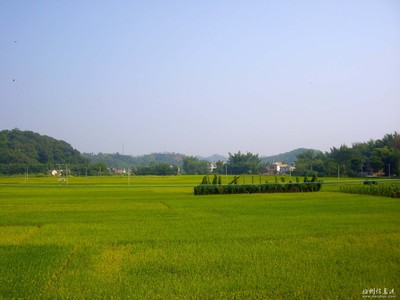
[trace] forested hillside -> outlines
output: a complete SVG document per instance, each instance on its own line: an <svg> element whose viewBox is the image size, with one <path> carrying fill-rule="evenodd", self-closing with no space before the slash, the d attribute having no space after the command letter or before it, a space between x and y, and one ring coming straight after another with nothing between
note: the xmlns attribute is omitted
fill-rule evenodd
<svg viewBox="0 0 400 300"><path fill-rule="evenodd" d="M84 153L83 155L93 163L101 163L110 168L119 170L127 168L132 170L132 174L141 175L175 175L179 173L186 174L204 174L208 173L208 161L202 160L196 157L183 155L178 153L167 153L154 153L138 156L122 155L118 153L112 154L101 153L95 154Z"/></svg>
<svg viewBox="0 0 400 300"><path fill-rule="evenodd" d="M59 164L79 165L88 164L88 160L81 156L80 152L64 141L59 140L30 131L22 131L17 129L0 131L0 174L7 174L24 173L28 167L32 173L45 173L50 169Z"/></svg>
<svg viewBox="0 0 400 300"><path fill-rule="evenodd" d="M295 162L296 160L298 155L306 151L307 151L311 150L316 152L316 153L320 152L319 150L315 150L303 148L299 148L294 150L280 154L266 157L265 156L260 158L262 163L267 163L282 162L291 164Z"/></svg>
<svg viewBox="0 0 400 300"><path fill-rule="evenodd" d="M139 167L147 166L164 163L169 164L175 166L182 166L185 155L177 153L154 153L138 156L124 155L117 153L110 154L108 153L100 153L96 154L90 153L83 153L83 156L88 159L93 163L102 163L106 164L109 168L128 168L134 166L141 166Z"/></svg>

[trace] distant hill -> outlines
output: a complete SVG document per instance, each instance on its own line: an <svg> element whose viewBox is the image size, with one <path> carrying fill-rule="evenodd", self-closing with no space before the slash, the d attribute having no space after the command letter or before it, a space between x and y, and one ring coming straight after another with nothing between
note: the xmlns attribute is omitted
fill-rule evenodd
<svg viewBox="0 0 400 300"><path fill-rule="evenodd" d="M154 153L138 156L124 155L117 153L110 154L108 153L100 153L96 154L90 153L83 153L82 155L93 163L102 163L106 164L109 168L126 168L134 166L149 166L162 163L167 163L171 165L178 166L182 167L183 163L183 159L188 156L186 155L178 153L162 152L164 153ZM214 155L207 157L196 156L199 160L203 160L211 162L215 162L219 160L226 161L228 160L225 156L214 154Z"/></svg>
<svg viewBox="0 0 400 300"><path fill-rule="evenodd" d="M297 155L304 152L308 150L312 150L316 152L320 152L322 151L311 149L303 148L299 148L294 150L276 155L270 156L260 156L261 162L264 163L271 163L280 161L283 162L289 163L293 163L297 160ZM216 154L213 155L208 157L196 156L198 159L212 162L216 162L219 160L226 162L228 159L228 157L222 155Z"/></svg>
<svg viewBox="0 0 400 300"><path fill-rule="evenodd" d="M294 163L296 161L297 155L309 150L312 150L316 152L320 152L322 151L312 149L300 148L296 149L288 152L272 156L262 157L261 158L261 162L264 163L282 162L289 163Z"/></svg>
<svg viewBox="0 0 400 300"><path fill-rule="evenodd" d="M148 166L161 163L168 163L168 164L181 167L183 164L183 160L186 155L178 153L173 153L166 152L162 153L154 153L138 156L124 155L117 153L112 154L106 153L100 153L96 154L90 153L83 153L83 156L88 159L93 163L103 163L112 168L126 168L134 166ZM270 163L280 161L288 163L293 163L296 159L296 155L312 149L300 148L288 152L272 156L260 157L262 163ZM201 156L196 156L197 159L212 162L216 162L220 160L225 162L229 159L224 155L215 154L207 157ZM320 152L319 150L315 150L313 151Z"/></svg>
<svg viewBox="0 0 400 300"><path fill-rule="evenodd" d="M214 154L214 155L206 157L199 156L195 156L200 160L203 160L211 162L224 161L225 163L228 159L228 158L222 155L216 154Z"/></svg>
<svg viewBox="0 0 400 300"><path fill-rule="evenodd" d="M117 153L110 154L108 153L96 153L98 154L90 153L83 153L82 155L92 163L96 164L97 163L103 163L108 166L106 167L115 168L125 168L130 167L135 164L135 158L132 156L128 155L124 155Z"/></svg>
<svg viewBox="0 0 400 300"><path fill-rule="evenodd" d="M9 174L22 173L25 168L30 168L31 172L43 173L58 164L80 165L90 162L81 156L80 152L64 141L54 139L54 138L30 131L22 131L18 129L0 131L0 174Z"/></svg>
<svg viewBox="0 0 400 300"><path fill-rule="evenodd" d="M153 153L139 156L123 155L116 153L112 154L100 153L96 154L90 153L83 153L83 156L88 159L93 163L97 163L101 162L106 164L109 168L126 168L134 166L148 166L161 163L167 163L171 165L178 166L182 166L185 155L177 153Z"/></svg>
<svg viewBox="0 0 400 300"><path fill-rule="evenodd" d="M102 153L95 154L91 153L81 153L65 141L57 140L51 137L30 131L22 131L18 129L0 131L0 169L0 173L8 173L6 170L10 164L20 165L20 170L23 165L42 165L41 170L44 170L54 164L72 164L79 165L91 163L103 163L111 168L126 168L134 166L149 166L163 163L167 163L176 166L183 166L183 159L188 156L183 154L166 152L162 153L154 153L138 156L124 155L117 153L112 154ZM288 152L277 155L264 157L260 157L262 163L270 163L278 161L292 163L296 160L296 156L301 153L311 149L300 148ZM217 154L208 157L196 156L199 160L214 162L221 161L227 162L227 157Z"/></svg>

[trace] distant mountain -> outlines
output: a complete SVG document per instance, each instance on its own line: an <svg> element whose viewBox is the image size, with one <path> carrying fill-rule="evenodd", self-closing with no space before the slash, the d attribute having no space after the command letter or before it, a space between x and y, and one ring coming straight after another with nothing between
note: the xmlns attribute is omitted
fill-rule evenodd
<svg viewBox="0 0 400 300"><path fill-rule="evenodd" d="M199 156L195 156L200 160L203 160L211 162L223 161L225 162L229 159L228 158L222 155L216 154L214 154L214 155L206 157Z"/></svg>
<svg viewBox="0 0 400 300"><path fill-rule="evenodd" d="M100 153L96 154L92 153L83 153L82 155L92 163L96 164L97 163L104 163L107 167L112 168L125 168L130 167L135 164L134 157L129 155L122 155L118 153L111 154L107 153Z"/></svg>
<svg viewBox="0 0 400 300"><path fill-rule="evenodd" d="M95 154L91 153L83 153L83 156L88 159L93 163L105 163L108 167L113 168L126 168L134 166L150 166L156 164L163 163L167 163L171 165L178 166L182 166L185 155L177 153L170 153L167 152L163 153L154 153L138 156L124 155L117 153L112 154L102 153Z"/></svg>
<svg viewBox="0 0 400 300"><path fill-rule="evenodd" d="M297 160L297 155L306 151L311 150L315 151L316 152L320 152L322 151L311 149L303 148L299 148L294 150L276 155L270 156L260 156L261 163L271 163L281 161L279 162L293 163ZM226 162L228 161L228 157L222 155L216 154L213 155L208 157L196 156L198 159L212 162L216 162L219 160Z"/></svg>
<svg viewBox="0 0 400 300"><path fill-rule="evenodd" d="M165 163L176 166L182 166L183 164L183 159L185 155L177 153L164 152L162 153L153 153L145 155L133 157L134 161L134 165L139 166L146 166L154 164Z"/></svg>
<svg viewBox="0 0 400 300"><path fill-rule="evenodd" d="M106 153L100 153L96 154L90 153L83 153L82 155L93 163L103 163L112 168L126 168L134 166L149 166L161 163L167 163L176 166L182 166L184 157L188 157L185 154L175 153L163 152L165 153L154 153L138 156L124 155L117 153L112 154ZM311 149L301 148L288 152L272 156L261 156L260 158L262 163L270 163L280 161L288 163L293 163L296 159L297 155ZM228 157L219 154L215 154L207 157L201 156L195 156L197 159L205 161L214 162L221 161L228 162ZM313 151L320 152L319 150L315 150Z"/></svg>
<svg viewBox="0 0 400 300"><path fill-rule="evenodd" d="M294 163L296 160L298 155L306 151L311 150L316 152L320 152L322 151L312 149L300 148L296 149L288 152L276 155L271 156L261 157L261 162L264 163L282 162L289 163Z"/></svg>
<svg viewBox="0 0 400 300"><path fill-rule="evenodd" d="M149 166L162 163L167 163L171 165L183 167L183 160L187 155L176 153L162 152L164 153L154 153L138 156L124 155L117 153L110 154L108 153L100 153L96 154L90 153L83 153L82 155L93 163L102 163L106 164L109 168L126 168L134 166ZM225 156L214 154L214 155L207 157L196 156L199 160L203 160L211 162L217 162L218 160L227 161L227 159Z"/></svg>

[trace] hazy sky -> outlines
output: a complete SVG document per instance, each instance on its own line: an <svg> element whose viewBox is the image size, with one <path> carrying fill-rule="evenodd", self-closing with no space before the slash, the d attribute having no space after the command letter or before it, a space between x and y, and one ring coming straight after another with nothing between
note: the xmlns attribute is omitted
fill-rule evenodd
<svg viewBox="0 0 400 300"><path fill-rule="evenodd" d="M400 0L300 1L205 0L197 1L30 1L0 0L0 130L16 128L33 131L66 141L81 152L123 153L137 155L164 151L195 155L227 154L239 151L270 155L305 147L328 151L331 147L382 138L385 134L400 130Z"/></svg>

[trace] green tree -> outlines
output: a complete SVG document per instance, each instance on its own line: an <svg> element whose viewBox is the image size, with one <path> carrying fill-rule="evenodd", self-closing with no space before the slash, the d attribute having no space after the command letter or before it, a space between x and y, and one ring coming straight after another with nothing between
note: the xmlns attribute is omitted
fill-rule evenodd
<svg viewBox="0 0 400 300"><path fill-rule="evenodd" d="M215 185L218 183L218 177L215 173L213 179L212 184Z"/></svg>
<svg viewBox="0 0 400 300"><path fill-rule="evenodd" d="M184 173L187 174L207 174L208 172L208 163L207 161L199 160L198 158L191 156L185 156L183 159L183 164L182 168Z"/></svg>
<svg viewBox="0 0 400 300"><path fill-rule="evenodd" d="M259 155L248 152L246 154L242 154L239 150L239 152L234 154L229 153L228 164L228 169L229 173L234 174L255 173L259 173L261 169L261 165Z"/></svg>
<svg viewBox="0 0 400 300"><path fill-rule="evenodd" d="M324 162L326 159L325 155L321 152L316 151L312 150L307 150L297 155L297 159L295 163L296 167L295 174L303 175L304 174L308 174L312 176L313 173L316 172L320 173L324 173Z"/></svg>
<svg viewBox="0 0 400 300"><path fill-rule="evenodd" d="M400 135L396 132L393 134L386 134L383 139L371 140L365 143L355 143L350 147L343 145L339 148L333 147L330 152L325 155L323 166L325 174L329 174L338 173L338 167L342 176L356 176L384 172L387 177L389 174L389 168L392 176L400 174Z"/></svg>
<svg viewBox="0 0 400 300"><path fill-rule="evenodd" d="M133 169L133 173L137 175L161 175L159 176L168 175L177 175L178 171L178 167L176 166L171 165L167 163L160 163L156 164L153 164L149 166L140 166Z"/></svg>
<svg viewBox="0 0 400 300"><path fill-rule="evenodd" d="M382 140L383 144L388 148L388 151L383 158L384 167L385 175L388 176L390 172L391 176L400 174L400 133L399 135L396 131L394 134L386 134Z"/></svg>
<svg viewBox="0 0 400 300"><path fill-rule="evenodd" d="M225 174L226 170L225 168L225 164L222 160L218 160L215 164L216 166L216 170L215 168L213 172L216 174Z"/></svg>

